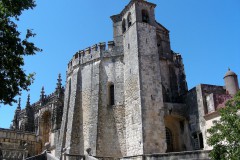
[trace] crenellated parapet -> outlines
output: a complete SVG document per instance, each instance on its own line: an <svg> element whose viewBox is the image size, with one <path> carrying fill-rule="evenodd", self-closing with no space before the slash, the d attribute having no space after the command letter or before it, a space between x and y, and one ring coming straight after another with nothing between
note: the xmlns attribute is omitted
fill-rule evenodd
<svg viewBox="0 0 240 160"><path fill-rule="evenodd" d="M72 59L69 61L68 66L67 73L70 74L73 70L75 68L79 66L79 65L83 65L89 63L99 60L103 58L108 58L123 55L123 48L115 45L114 41L108 41L108 43L102 42L99 43L87 48L83 50L81 50L75 53Z"/></svg>

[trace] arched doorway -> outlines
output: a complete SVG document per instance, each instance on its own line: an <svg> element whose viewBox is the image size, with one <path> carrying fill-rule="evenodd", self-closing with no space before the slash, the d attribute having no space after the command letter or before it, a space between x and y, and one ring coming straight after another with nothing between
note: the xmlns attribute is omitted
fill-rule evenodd
<svg viewBox="0 0 240 160"><path fill-rule="evenodd" d="M185 119L182 117L175 115L173 113L170 115L168 115L164 117L165 126L166 130L166 138L167 148L166 152L177 152L189 150L187 149L190 148L190 139L188 138L189 136L185 122Z"/></svg>

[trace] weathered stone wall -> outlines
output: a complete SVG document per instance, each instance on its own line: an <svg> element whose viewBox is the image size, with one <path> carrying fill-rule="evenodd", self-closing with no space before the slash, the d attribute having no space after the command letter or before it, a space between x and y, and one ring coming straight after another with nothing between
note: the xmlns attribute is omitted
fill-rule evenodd
<svg viewBox="0 0 240 160"><path fill-rule="evenodd" d="M99 99L98 101L99 95L99 77L100 63L101 62L98 61L91 63L82 67L82 98L83 118L83 129L84 145L84 149L91 148L94 156L96 154L97 132L98 118L98 109Z"/></svg>
<svg viewBox="0 0 240 160"><path fill-rule="evenodd" d="M65 103L64 113L65 111L68 114L63 116L68 120L65 120L66 130L66 138L64 135L60 135L60 141L65 141L65 148L67 148L67 153L74 154L84 154L84 150L87 148L92 148L93 154L96 154L96 147L98 116L98 107L99 85L99 61L94 61L91 63L87 63L79 67L75 67L77 63L73 63L73 68L70 70L68 79L71 79L71 90L66 93L65 97L70 97L65 101L69 101L69 103ZM64 131L63 125L61 130Z"/></svg>
<svg viewBox="0 0 240 160"><path fill-rule="evenodd" d="M140 86L141 102L142 114L143 128L143 132L144 154L159 153L164 153L166 149L165 134L165 128L163 116L164 115L163 108L162 88L161 81L161 77L159 61L159 57L157 47L156 28L146 23L139 22L137 25L138 38L139 58Z"/></svg>
<svg viewBox="0 0 240 160"><path fill-rule="evenodd" d="M125 153L125 121L124 117L125 117L124 95L123 76L124 78L123 71L123 57L122 56L118 57L114 57L103 59L100 66L101 70L100 71L100 91L99 98L100 96L99 105L99 114L98 127L97 156L101 156L122 157ZM110 105L110 91L109 89L110 85L114 85L114 105Z"/></svg>
<svg viewBox="0 0 240 160"><path fill-rule="evenodd" d="M129 155L134 155L143 154L142 120L141 106L140 85L139 65L138 48L137 26L133 19L133 23L131 27L127 29L123 36L124 56L124 60L125 64L124 69L124 88L125 104L125 108L126 134L126 154ZM135 5L132 5L132 6L129 10L132 14L134 17L135 11Z"/></svg>
<svg viewBox="0 0 240 160"><path fill-rule="evenodd" d="M125 112L124 109L123 72L123 65L122 50L120 46L115 46L111 42L107 51L105 48L105 44L99 44L98 48L92 48L92 50L87 49L77 53L70 62L68 66L68 82L71 78L71 89L69 89L69 82L66 87L63 119L66 118L63 122L61 132L65 130L67 135L60 134L59 142L63 141L62 148L66 148L66 152L72 154L83 154L87 148L91 148L93 155L100 154L107 154L106 149L112 150L112 152L108 152L108 154L116 156L123 155L125 151L124 130L124 116ZM115 104L114 109L109 109L108 100L108 87L109 83L113 83L115 88ZM116 138L110 139L109 137L114 131ZM98 139L100 141L104 140L104 146L101 142L97 147L97 143ZM108 125L105 124L111 116L114 118L109 121ZM120 141L118 145L116 141ZM103 139L98 138L102 136ZM57 152L58 156L59 152Z"/></svg>
<svg viewBox="0 0 240 160"><path fill-rule="evenodd" d="M72 96L69 96L69 106L67 118L68 118L67 122L66 131L66 136L65 147L67 148L67 152L68 152L72 154L79 154L79 150L78 146L80 145L79 142L79 138L78 134L80 126L79 123L79 108L77 104L78 100L78 99L75 98L79 95L76 94L79 94L79 72L79 68L77 68L73 70L71 74L71 89L69 94ZM68 98L68 95L64 95L67 96Z"/></svg>
<svg viewBox="0 0 240 160"><path fill-rule="evenodd" d="M160 59L160 66L162 74L161 76L162 86L163 90L164 102L171 102L171 95L170 80L169 65L168 65L169 63L167 59Z"/></svg>

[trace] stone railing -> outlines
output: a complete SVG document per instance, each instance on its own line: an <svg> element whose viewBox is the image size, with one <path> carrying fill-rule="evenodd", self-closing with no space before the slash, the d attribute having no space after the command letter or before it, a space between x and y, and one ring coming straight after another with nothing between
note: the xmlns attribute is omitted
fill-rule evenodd
<svg viewBox="0 0 240 160"><path fill-rule="evenodd" d="M14 149L2 149L2 152L3 160L5 159L8 160L22 160L25 154L26 154L25 150L21 149L23 150L19 149L20 150Z"/></svg>

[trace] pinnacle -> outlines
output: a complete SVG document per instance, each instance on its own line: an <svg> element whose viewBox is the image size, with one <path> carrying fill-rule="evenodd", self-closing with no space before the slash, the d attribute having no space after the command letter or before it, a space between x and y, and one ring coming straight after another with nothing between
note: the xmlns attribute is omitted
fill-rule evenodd
<svg viewBox="0 0 240 160"><path fill-rule="evenodd" d="M45 91L44 92L44 87L43 85L41 92L42 95L44 95Z"/></svg>
<svg viewBox="0 0 240 160"><path fill-rule="evenodd" d="M45 95L44 86L43 86L41 91L40 100L43 101Z"/></svg>
<svg viewBox="0 0 240 160"><path fill-rule="evenodd" d="M19 98L18 103L17 110L21 110L21 98Z"/></svg>
<svg viewBox="0 0 240 160"><path fill-rule="evenodd" d="M61 84L62 81L61 74L59 73L57 81L57 85L56 83L57 87L56 85L56 91L60 91L62 87L62 82Z"/></svg>
<svg viewBox="0 0 240 160"><path fill-rule="evenodd" d="M29 107L30 105L30 94L28 94L26 107Z"/></svg>

